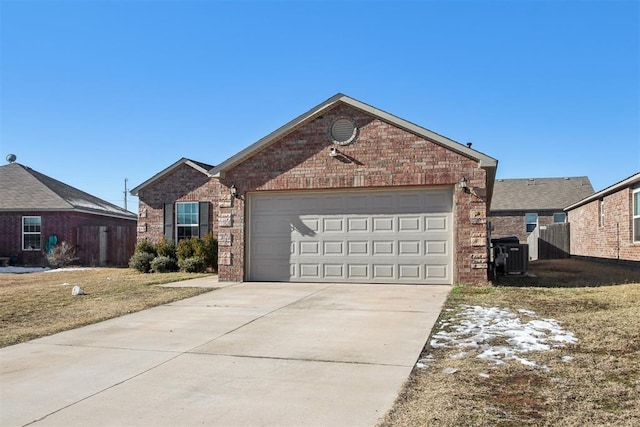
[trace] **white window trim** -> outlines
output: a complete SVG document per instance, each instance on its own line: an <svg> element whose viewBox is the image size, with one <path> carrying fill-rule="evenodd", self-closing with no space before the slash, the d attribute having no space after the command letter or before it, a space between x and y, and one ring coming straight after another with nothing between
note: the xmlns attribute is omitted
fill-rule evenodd
<svg viewBox="0 0 640 427"><path fill-rule="evenodd" d="M538 213L534 212L529 212L525 213L525 231L526 233L530 233L534 231L538 226L539 217ZM532 230L528 230L528 225L534 223L529 223L527 220L527 216L530 215L534 215L536 216L535 225Z"/></svg>
<svg viewBox="0 0 640 427"><path fill-rule="evenodd" d="M605 226L605 203L603 198L599 199L598 208L598 225L601 227Z"/></svg>
<svg viewBox="0 0 640 427"><path fill-rule="evenodd" d="M199 227L200 209L199 202L187 201L189 202L176 202L175 215L175 235L176 241L178 240L179 228L184 227ZM195 204L198 209L197 215L195 223L187 224L178 224L179 213L178 206L186 204Z"/></svg>
<svg viewBox="0 0 640 427"><path fill-rule="evenodd" d="M636 220L640 220L640 211L638 215L636 215L636 205L635 207L636 194L640 194L640 188L637 188L632 191L631 209L632 223L632 242L635 244L640 244L640 240L636 240L636 235L640 236L640 232L636 229Z"/></svg>
<svg viewBox="0 0 640 427"><path fill-rule="evenodd" d="M42 241L42 216L23 216L21 222L21 245L22 251L41 251ZM39 219L40 227L40 232L25 232L25 219L30 218L35 218ZM40 236L40 247L33 249L25 247L25 235L36 235Z"/></svg>
<svg viewBox="0 0 640 427"><path fill-rule="evenodd" d="M554 224L561 223L566 223L567 221L567 216L565 212L554 212L552 216L552 219ZM555 215L563 215L564 217L563 221L559 222L556 222L555 219Z"/></svg>

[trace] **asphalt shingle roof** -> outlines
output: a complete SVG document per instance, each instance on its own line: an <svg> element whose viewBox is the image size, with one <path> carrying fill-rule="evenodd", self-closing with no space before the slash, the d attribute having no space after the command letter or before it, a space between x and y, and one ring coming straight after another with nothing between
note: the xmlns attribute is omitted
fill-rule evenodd
<svg viewBox="0 0 640 427"><path fill-rule="evenodd" d="M135 219L136 215L122 208L49 177L26 166L16 163L11 163L0 167L0 210L76 210L131 219Z"/></svg>
<svg viewBox="0 0 640 427"><path fill-rule="evenodd" d="M570 205L591 195L595 192L587 176L580 177L550 178L496 179L490 211L525 210L537 211L542 210L561 210Z"/></svg>

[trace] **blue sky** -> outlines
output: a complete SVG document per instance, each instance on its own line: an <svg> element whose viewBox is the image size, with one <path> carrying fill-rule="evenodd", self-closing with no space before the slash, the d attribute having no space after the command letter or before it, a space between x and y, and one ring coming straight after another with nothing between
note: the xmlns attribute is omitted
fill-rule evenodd
<svg viewBox="0 0 640 427"><path fill-rule="evenodd" d="M498 178L588 176L597 191L640 171L640 1L237 1L128 1L0 0L0 164L8 153L17 154L18 162L122 207L125 177L131 189L184 156L215 165L340 91L352 97L462 143L473 141L473 148L499 160ZM137 200L129 195L129 210L137 211Z"/></svg>

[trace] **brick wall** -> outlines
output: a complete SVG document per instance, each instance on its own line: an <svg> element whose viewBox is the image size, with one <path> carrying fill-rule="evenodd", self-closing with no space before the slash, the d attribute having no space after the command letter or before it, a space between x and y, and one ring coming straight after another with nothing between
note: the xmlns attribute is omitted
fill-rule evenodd
<svg viewBox="0 0 640 427"><path fill-rule="evenodd" d="M568 219L571 224L570 238L571 242L571 256L577 256L617 260L640 261L640 243L633 243L632 189L626 188L603 198L604 204L604 220L602 224L599 218L600 212L600 200L596 200L571 210L568 213Z"/></svg>
<svg viewBox="0 0 640 427"><path fill-rule="evenodd" d="M189 165L183 164L151 185L140 190L138 194L139 199L138 216L138 230L137 237L138 241L145 239L155 242L161 240L164 235L164 204L179 202L210 202L209 217L210 231L217 233L217 217L218 197L220 184L216 179L210 178L201 172L196 170Z"/></svg>
<svg viewBox="0 0 640 427"><path fill-rule="evenodd" d="M244 197L247 192L279 190L343 189L348 188L387 188L400 186L445 187L455 186L463 175L467 178L470 187L485 188L486 174L477 162L345 105L340 105L283 137L278 141L226 172L221 182L221 194L228 194L230 185L235 185L242 199L234 199L232 205L218 208L221 219L220 235L231 244L220 245L219 272L221 280L243 280L245 276L245 232L246 212ZM454 283L486 283L487 254L486 249L486 203L479 198L461 191L456 187L454 194ZM344 155L333 159L328 152L333 145L329 140L327 131L335 119L344 115L356 121L360 133L356 142L338 149Z"/></svg>
<svg viewBox="0 0 640 427"><path fill-rule="evenodd" d="M41 247L44 251L48 238L55 234L59 243L65 241L75 247L77 246L78 228L84 226L121 226L134 228L136 221L86 213L69 211L65 212L48 212L26 211L22 212L0 212L0 256L7 257L16 257L18 265L46 265L46 260L42 251L22 251L22 216L41 216ZM76 248L77 256L82 256L84 252L93 252L96 248ZM133 254L133 246L129 249Z"/></svg>
<svg viewBox="0 0 640 427"><path fill-rule="evenodd" d="M553 224L553 214L563 212L563 209L549 211L540 211L530 210L525 212L521 211L494 211L489 213L489 220L493 226L493 230L491 234L491 239L503 237L517 236L521 243L526 243L528 237L531 233L526 232L526 222L525 213L538 213L538 226L543 226Z"/></svg>

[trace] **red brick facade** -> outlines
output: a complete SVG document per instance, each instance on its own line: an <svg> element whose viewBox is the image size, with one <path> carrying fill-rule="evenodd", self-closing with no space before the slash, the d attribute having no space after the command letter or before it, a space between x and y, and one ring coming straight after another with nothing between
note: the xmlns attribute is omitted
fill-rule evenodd
<svg viewBox="0 0 640 427"><path fill-rule="evenodd" d="M568 219L571 225L571 255L612 260L640 261L640 242L633 242L632 188L627 187L615 192L572 209L568 211ZM600 217L600 205L603 201L603 218Z"/></svg>
<svg viewBox="0 0 640 427"><path fill-rule="evenodd" d="M219 211L220 220L219 276L223 281L242 281L245 277L245 229L247 211L245 204L247 193L283 190L311 190L359 188L426 187L454 187L454 283L487 283L486 219L487 215L486 202L481 198L461 190L456 186L462 176L466 177L470 188L477 187L477 195L486 189L487 181L486 171L474 160L354 108L340 105L311 120L225 172L221 180ZM328 152L333 145L328 136L328 130L335 119L344 116L354 120L359 130L358 138L354 143L339 147L340 157L331 157ZM233 184L237 187L239 197L230 204L224 200ZM149 195L141 193L141 209L146 208L148 217L152 209L148 204ZM176 181L172 180L160 193L175 187Z"/></svg>
<svg viewBox="0 0 640 427"><path fill-rule="evenodd" d="M489 220L493 226L493 230L491 234L491 238L509 237L514 236L518 237L521 243L526 243L528 237L531 233L526 231L526 213L538 213L538 227L554 224L553 217L553 213L562 213L562 210L552 211L541 211L531 210L526 212L522 211L492 211L489 215Z"/></svg>
<svg viewBox="0 0 640 427"><path fill-rule="evenodd" d="M140 189L139 193L138 232L137 236L138 240L148 239L153 242L158 242L164 235L164 219L163 215L165 203L188 202L210 202L209 217L210 231L217 234L217 215L218 199L220 183L215 179L210 177L186 164L182 165L159 179L151 185Z"/></svg>
<svg viewBox="0 0 640 427"><path fill-rule="evenodd" d="M125 252L120 258L125 262L106 259L107 265L125 265L128 260L133 253L135 242L135 219L131 220L87 213L70 211L24 211L22 212L0 212L0 256L12 258L19 265L46 265L46 260L43 252L49 237L55 235L58 243L67 242L76 248L76 254L80 259L80 263L84 265L98 265L99 255L99 248L95 245L79 245L79 239L89 240L83 234L85 227L106 227L107 233L110 228L123 227L129 231L123 234L131 236L130 240L123 240L115 242L112 246L118 245L117 251ZM41 250L29 251L22 250L22 216L39 216L41 220Z"/></svg>

